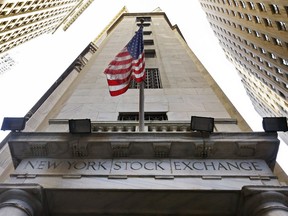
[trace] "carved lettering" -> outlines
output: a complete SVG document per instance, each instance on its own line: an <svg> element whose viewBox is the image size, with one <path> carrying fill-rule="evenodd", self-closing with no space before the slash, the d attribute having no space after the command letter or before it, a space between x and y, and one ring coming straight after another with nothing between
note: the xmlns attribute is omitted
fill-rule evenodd
<svg viewBox="0 0 288 216"><path fill-rule="evenodd" d="M219 163L218 166L218 170L222 169L227 170L229 170L221 163Z"/></svg>
<svg viewBox="0 0 288 216"><path fill-rule="evenodd" d="M260 165L256 162L251 162L252 166L253 166L254 170L258 171L262 171L264 169L260 168Z"/></svg>
<svg viewBox="0 0 288 216"><path fill-rule="evenodd" d="M209 170L209 167L210 169L215 170L215 166L213 162L210 162L208 163L208 162L203 162L204 166L205 166L205 170ZM211 168L210 168L211 167Z"/></svg>
<svg viewBox="0 0 288 216"><path fill-rule="evenodd" d="M101 168L105 170L107 170L107 168L103 165L107 162L105 161L99 161L98 166L99 171Z"/></svg>
<svg viewBox="0 0 288 216"><path fill-rule="evenodd" d="M166 170L161 166L162 162L156 162L156 170L157 170L161 169L159 170ZM158 169L158 168L159 168L160 169Z"/></svg>
<svg viewBox="0 0 288 216"><path fill-rule="evenodd" d="M24 159L18 166L15 172L21 174L43 174L47 175L52 174L64 174L67 172L71 173L74 172L80 175L98 175L102 176L115 175L128 175L144 176L163 175L186 176L203 176L207 175L236 176L248 176L253 175L274 176L272 172L264 160L243 160L237 159L233 160L215 159L138 159L94 159L96 160L88 159L28 159Z"/></svg>
<svg viewBox="0 0 288 216"><path fill-rule="evenodd" d="M62 163L62 161L58 162L58 163L54 161L48 161L47 167L48 166L47 168L50 169L50 168L53 169L57 169Z"/></svg>
<svg viewBox="0 0 288 216"><path fill-rule="evenodd" d="M120 170L121 168L121 162L115 162L114 165L113 169L116 170Z"/></svg>
<svg viewBox="0 0 288 216"><path fill-rule="evenodd" d="M241 168L241 169L251 171L252 169L252 167L249 162L240 162L239 165Z"/></svg>
<svg viewBox="0 0 288 216"><path fill-rule="evenodd" d="M191 162L185 163L186 162L182 162L184 165L185 166L183 170L187 170L185 169L187 168L191 170L194 170L189 166Z"/></svg>
<svg viewBox="0 0 288 216"><path fill-rule="evenodd" d="M76 162L75 161L72 163L69 161L67 161L68 165L68 169L69 171Z"/></svg>
<svg viewBox="0 0 288 216"><path fill-rule="evenodd" d="M233 168L239 170L240 170L240 168L237 162L236 162L233 164L229 162L227 162L227 163L229 170L233 170Z"/></svg>
<svg viewBox="0 0 288 216"><path fill-rule="evenodd" d="M175 161L177 162L174 162L174 169L177 170L181 170L181 165L179 161Z"/></svg>
<svg viewBox="0 0 288 216"><path fill-rule="evenodd" d="M27 160L26 166L25 164L24 169L30 168L34 169L35 167L35 165L29 160L28 162ZM36 161L36 163L37 163L37 162ZM30 166L30 167L29 168L29 166Z"/></svg>
<svg viewBox="0 0 288 216"><path fill-rule="evenodd" d="M199 165L203 164L200 162L194 162L192 165L195 170L203 170L204 169L202 165L202 168L198 168L201 167ZM196 164L199 164L197 167Z"/></svg>
<svg viewBox="0 0 288 216"><path fill-rule="evenodd" d="M153 170L153 162L150 161L150 162L146 162L146 163L144 163L144 167L146 170ZM151 164L151 166L149 164ZM149 166L148 166L149 165Z"/></svg>

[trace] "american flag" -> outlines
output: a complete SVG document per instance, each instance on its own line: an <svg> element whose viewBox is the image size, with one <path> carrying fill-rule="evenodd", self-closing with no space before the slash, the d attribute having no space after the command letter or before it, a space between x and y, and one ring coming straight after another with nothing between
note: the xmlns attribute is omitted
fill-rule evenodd
<svg viewBox="0 0 288 216"><path fill-rule="evenodd" d="M110 63L104 72L106 74L110 93L111 96L116 96L120 95L124 93L128 90L130 82L133 78L138 83L142 82L145 78L145 63L144 54L143 31L143 27L140 27L128 44L123 48L121 52L117 54L113 61L110 62Z"/></svg>

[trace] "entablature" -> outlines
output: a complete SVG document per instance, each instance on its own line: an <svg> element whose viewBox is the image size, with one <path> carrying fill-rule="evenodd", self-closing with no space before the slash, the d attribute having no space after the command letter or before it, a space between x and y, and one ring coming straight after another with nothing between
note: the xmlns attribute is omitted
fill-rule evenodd
<svg viewBox="0 0 288 216"><path fill-rule="evenodd" d="M200 159L260 159L265 161L272 170L275 163L279 145L279 141L277 138L277 133L255 132L236 133L216 132L204 135L199 132L165 132L101 132L86 134L56 133L42 132L12 132L8 142L15 167L24 159L29 158L42 158L69 159L73 158L100 159L123 158L151 159L155 158Z"/></svg>

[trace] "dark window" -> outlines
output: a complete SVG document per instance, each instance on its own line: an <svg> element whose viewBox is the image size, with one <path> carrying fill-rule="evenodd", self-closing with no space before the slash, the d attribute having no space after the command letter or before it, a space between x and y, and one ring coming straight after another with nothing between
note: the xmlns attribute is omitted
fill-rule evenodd
<svg viewBox="0 0 288 216"><path fill-rule="evenodd" d="M145 69L146 75L144 83L144 88L151 89L157 89L162 88L162 85L158 68L151 68L146 70ZM130 88L134 89L139 88L139 86L133 79L130 84Z"/></svg>
<svg viewBox="0 0 288 216"><path fill-rule="evenodd" d="M275 21L277 26L279 30L286 31L287 31L286 23L281 21Z"/></svg>
<svg viewBox="0 0 288 216"><path fill-rule="evenodd" d="M265 26L267 26L271 27L272 25L272 21L271 20L267 18L263 18L263 20L265 24Z"/></svg>
<svg viewBox="0 0 288 216"><path fill-rule="evenodd" d="M255 23L261 23L260 18L258 16L254 16L254 19Z"/></svg>
<svg viewBox="0 0 288 216"><path fill-rule="evenodd" d="M284 6L287 16L288 14L288 6Z"/></svg>
<svg viewBox="0 0 288 216"><path fill-rule="evenodd" d="M269 5L272 13L275 14L279 14L280 12L278 6L276 4L273 4Z"/></svg>
<svg viewBox="0 0 288 216"><path fill-rule="evenodd" d="M143 34L144 35L151 35L152 33L152 31L145 31L144 29Z"/></svg>
<svg viewBox="0 0 288 216"><path fill-rule="evenodd" d="M272 38L274 44L280 46L282 46L282 41L280 39L276 38Z"/></svg>
<svg viewBox="0 0 288 216"><path fill-rule="evenodd" d="M141 18L142 20L143 18L144 22L151 22L151 17L136 17L136 22L141 22Z"/></svg>
<svg viewBox="0 0 288 216"><path fill-rule="evenodd" d="M142 27L146 27L150 26L150 23L143 23L142 25L144 26ZM141 23L137 23L137 26L140 26L141 25Z"/></svg>
<svg viewBox="0 0 288 216"><path fill-rule="evenodd" d="M266 8L264 3L257 3L258 7L260 11L266 11Z"/></svg>
<svg viewBox="0 0 288 216"><path fill-rule="evenodd" d="M155 58L156 57L156 53L154 49L146 49L145 51L144 49L145 57L146 58Z"/></svg>
<svg viewBox="0 0 288 216"><path fill-rule="evenodd" d="M255 10L255 6L253 2L247 2L248 5L251 10Z"/></svg>
<svg viewBox="0 0 288 216"><path fill-rule="evenodd" d="M147 121L159 121L168 120L168 118L166 112L145 112L144 115L144 120ZM122 112L124 113L119 113L118 117L118 121L138 121L139 119L139 113L137 112Z"/></svg>
<svg viewBox="0 0 288 216"><path fill-rule="evenodd" d="M286 99L285 93L284 95L281 91L280 92L279 90L279 94L282 98Z"/></svg>
<svg viewBox="0 0 288 216"><path fill-rule="evenodd" d="M154 41L151 39L144 39L144 45L154 45Z"/></svg>

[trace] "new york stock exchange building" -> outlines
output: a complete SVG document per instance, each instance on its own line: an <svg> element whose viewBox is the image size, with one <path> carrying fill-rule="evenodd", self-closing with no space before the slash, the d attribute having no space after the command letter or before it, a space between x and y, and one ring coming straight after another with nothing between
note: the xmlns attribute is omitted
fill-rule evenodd
<svg viewBox="0 0 288 216"><path fill-rule="evenodd" d="M19 118L5 118L4 130L13 127L1 150L0 215L27 216L41 216L145 215L268 216L280 216L288 215L288 195L287 178L276 162L279 143L277 136L277 119L267 118L263 120L265 132L252 132L248 125L212 78L187 44L177 25L172 25L165 13L159 10L149 13L128 13L124 10L118 14L96 39L85 48L55 83L23 119ZM105 69L118 52L122 50L138 30L142 19L146 75L144 90L145 99L144 128L139 131L139 91L137 83L132 82L127 92L116 97L111 97L108 90ZM20 124L21 128L14 128L16 124Z"/></svg>

